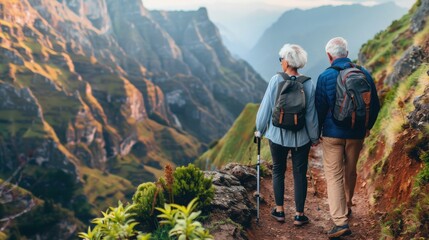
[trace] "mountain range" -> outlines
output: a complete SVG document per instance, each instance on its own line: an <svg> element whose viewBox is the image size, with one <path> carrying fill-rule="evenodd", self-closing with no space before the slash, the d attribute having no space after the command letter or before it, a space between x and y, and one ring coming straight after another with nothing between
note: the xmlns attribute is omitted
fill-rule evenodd
<svg viewBox="0 0 429 240"><path fill-rule="evenodd" d="M341 36L348 40L349 46L349 57L356 60L360 46L367 41L378 32L386 28L393 20L398 18L404 14L406 10L390 2L370 7L357 4L336 6L324 6L306 10L296 9L284 12L275 23L272 24L263 34L250 52L243 57L251 63L251 64L263 77L267 81L277 72L281 70L278 60L278 53L281 47L286 43L294 43L302 46L308 52L308 62L301 72L301 73L309 76L316 80L318 76L329 64L325 52L325 46L328 40L334 37Z"/></svg>
<svg viewBox="0 0 429 240"><path fill-rule="evenodd" d="M38 198L37 209L42 208L44 200L47 208L57 210L51 204L57 204L74 212L75 216L85 222L98 210L104 209L115 201L129 199L135 187L143 182L156 180L163 172L163 168L168 164L175 166L187 164L199 156L209 144L224 134L247 103L260 101L266 86L265 82L247 62L233 57L223 44L217 27L210 21L205 7L194 11L148 11L140 0L0 0L0 178L17 184ZM8 206L0 207L1 218L5 208L10 209L12 217L19 208ZM47 239L65 239L61 236ZM14 202L23 202L18 198Z"/></svg>
<svg viewBox="0 0 429 240"><path fill-rule="evenodd" d="M165 163L183 164L198 156L205 145L218 138L226 131L247 102L259 101L266 85L257 73L245 61L234 59L223 45L218 30L208 17L206 9L202 8L196 11L181 12L148 11L140 1L108 0L74 1L21 0L17 1L1 1L0 22L2 26L0 52L2 57L1 64L0 93L3 100L0 107L1 157L3 170L16 168L16 159L21 156L27 160L50 166L60 167L79 176L78 169L80 165L109 172L121 172L122 168L114 170L118 159L125 158L133 165L142 167L143 176L153 178Z"/></svg>

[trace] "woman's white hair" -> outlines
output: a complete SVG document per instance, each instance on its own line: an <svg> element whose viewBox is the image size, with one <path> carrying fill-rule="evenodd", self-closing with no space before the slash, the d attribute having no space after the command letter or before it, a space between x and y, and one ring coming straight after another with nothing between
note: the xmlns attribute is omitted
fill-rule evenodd
<svg viewBox="0 0 429 240"><path fill-rule="evenodd" d="M335 37L328 41L325 48L326 52L327 53L336 58L342 58L347 57L348 53L348 45L347 41L344 38L340 37Z"/></svg>
<svg viewBox="0 0 429 240"><path fill-rule="evenodd" d="M288 65L296 69L303 68L307 62L307 53L301 46L294 44L285 44L280 50L278 55L282 58L287 61Z"/></svg>

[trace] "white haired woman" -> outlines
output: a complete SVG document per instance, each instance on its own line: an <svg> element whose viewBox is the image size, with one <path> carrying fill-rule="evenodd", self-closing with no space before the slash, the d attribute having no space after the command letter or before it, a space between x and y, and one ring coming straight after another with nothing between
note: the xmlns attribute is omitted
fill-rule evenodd
<svg viewBox="0 0 429 240"><path fill-rule="evenodd" d="M293 171L295 200L296 211L293 222L295 226L302 226L309 222L309 218L304 215L304 208L307 192L307 180L306 175L308 164L308 156L311 145L316 145L319 141L317 112L314 105L315 87L311 81L304 81L310 79L298 73L298 69L303 68L307 62L307 54L305 50L298 45L292 44L285 44L279 52L279 59L283 72L274 75L270 80L256 117L256 129L255 136L260 137L263 135L268 139L273 163L273 176L272 176L276 207L271 211L271 216L279 222L285 222L284 203L284 182L287 163L287 155L291 150ZM277 98L279 94L284 94L286 80L302 82L301 88L304 92L304 102L305 107L303 113L304 119L300 129L289 130L278 127L273 124L276 108ZM296 115L295 116L295 122L298 122Z"/></svg>

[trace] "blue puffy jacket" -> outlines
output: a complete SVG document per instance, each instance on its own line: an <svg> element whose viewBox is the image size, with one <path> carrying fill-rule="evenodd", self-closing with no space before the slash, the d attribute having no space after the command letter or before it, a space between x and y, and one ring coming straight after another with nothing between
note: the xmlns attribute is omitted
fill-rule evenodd
<svg viewBox="0 0 429 240"><path fill-rule="evenodd" d="M336 92L336 84L339 71L328 67L318 78L315 96L315 104L318 115L319 123L319 127L321 130L322 136L345 139L363 139L366 133L366 129L345 129L337 126L332 119L332 110L334 109ZM377 118L380 106L376 88L373 80L368 71L363 68L362 69L371 85L372 90L371 95L370 117L368 126L368 130L372 128ZM337 58L332 64L332 66L336 66L342 68L342 69L351 67L351 60L348 58Z"/></svg>

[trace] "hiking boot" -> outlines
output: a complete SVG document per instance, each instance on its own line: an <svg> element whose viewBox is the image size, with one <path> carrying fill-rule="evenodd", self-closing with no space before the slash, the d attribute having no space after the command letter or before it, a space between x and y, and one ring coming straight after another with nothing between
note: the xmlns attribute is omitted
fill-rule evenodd
<svg viewBox="0 0 429 240"><path fill-rule="evenodd" d="M282 212L277 212L275 207L271 212L271 216L279 222L284 222L285 220L285 214L282 210Z"/></svg>
<svg viewBox="0 0 429 240"><path fill-rule="evenodd" d="M298 216L300 215L295 215L294 219L294 223L293 223L294 225L300 227L298 226L302 226L308 223L309 223L309 221L308 217L304 216L306 215Z"/></svg>
<svg viewBox="0 0 429 240"><path fill-rule="evenodd" d="M351 234L352 233L350 229L348 224L341 226L336 226L331 229L328 233L328 237L331 239L332 238L337 238L343 236L347 236Z"/></svg>

